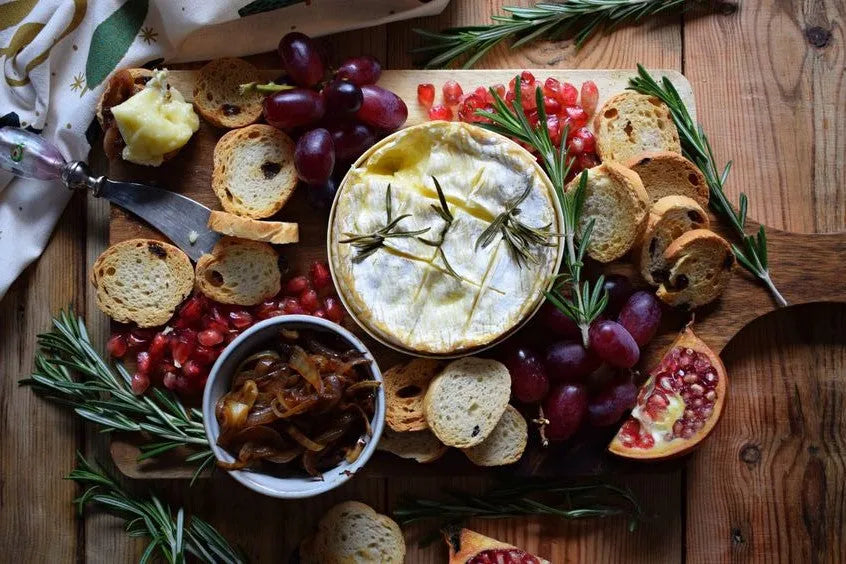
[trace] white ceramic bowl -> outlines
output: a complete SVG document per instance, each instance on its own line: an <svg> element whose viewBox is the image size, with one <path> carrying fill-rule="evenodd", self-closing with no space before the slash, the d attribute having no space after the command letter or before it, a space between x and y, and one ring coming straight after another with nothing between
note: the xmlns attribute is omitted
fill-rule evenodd
<svg viewBox="0 0 846 564"><path fill-rule="evenodd" d="M382 382L382 377L378 367L369 350L351 333L339 325L321 318L304 315L286 315L271 318L256 324L237 337L222 353L212 368L204 392L202 406L204 424L207 437L216 458L221 461L232 462L236 459L216 444L220 430L215 414L215 405L219 398L229 390L232 375L241 361L254 352L262 343L276 338L280 329L305 329L335 334L370 359L369 370L373 379ZM374 416L371 425L374 434L357 460L352 464L342 461L340 465L324 472L322 479L308 476L303 473L303 477L279 477L252 471L238 470L228 472L234 479L254 491L277 498L294 499L311 497L328 491L344 483L368 461L375 449L384 428L385 402L384 390L380 387L377 391Z"/></svg>

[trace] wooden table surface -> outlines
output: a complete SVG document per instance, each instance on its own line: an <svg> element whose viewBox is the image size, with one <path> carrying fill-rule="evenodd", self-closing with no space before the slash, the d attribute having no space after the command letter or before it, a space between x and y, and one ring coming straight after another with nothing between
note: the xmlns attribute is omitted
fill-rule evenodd
<svg viewBox="0 0 846 564"><path fill-rule="evenodd" d="M473 522L474 528L560 562L805 562L846 561L846 304L818 304L779 311L746 327L723 352L732 387L726 414L713 437L676 472L624 477L642 501L651 518L632 534L621 521L567 523L546 519ZM569 42L543 43L516 52L498 48L482 61L481 68L633 68L638 61L649 67L682 70L694 87L699 115L720 160L734 159L728 190L734 202L741 189L750 196L750 216L768 225L799 232L830 232L846 230L846 84L844 80L846 3L836 0L762 0L720 4L715 15L701 8L594 39L577 52ZM68 207L43 257L20 277L0 304L0 555L8 562L136 562L146 543L126 536L117 518L92 512L79 518L71 501L81 490L62 478L73 468L76 449L109 463L108 439L67 412L42 401L15 383L31 371L36 333L48 329L50 315L68 303L85 313L95 338L104 343L109 325L96 308L86 271L107 241L108 211L102 203L76 196ZM327 508L340 500L359 499L385 512L405 492L435 493L442 488L480 489L481 478L428 477L422 465L417 476L401 480L361 479L306 503L278 501L247 492L222 473L189 489L184 481L134 483L130 488L152 488L173 504L184 504L244 547L255 562L282 561ZM418 43L410 28L484 23L505 4L527 4L526 0L455 0L441 16L337 35L325 40L335 57L371 52L392 68L410 68L408 48ZM408 563L445 562L445 550L440 544L420 551L410 530ZM274 59L267 55L256 60L272 66Z"/></svg>

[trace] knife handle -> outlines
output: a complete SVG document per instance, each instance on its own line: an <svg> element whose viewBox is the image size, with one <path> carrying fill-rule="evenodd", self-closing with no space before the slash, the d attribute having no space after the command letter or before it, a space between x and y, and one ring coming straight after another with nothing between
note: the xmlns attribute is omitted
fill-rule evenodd
<svg viewBox="0 0 846 564"><path fill-rule="evenodd" d="M0 168L21 177L44 180L53 180L61 178L62 171L65 166L66 162L58 148L39 135L19 128L9 127L1 127L0 132Z"/></svg>

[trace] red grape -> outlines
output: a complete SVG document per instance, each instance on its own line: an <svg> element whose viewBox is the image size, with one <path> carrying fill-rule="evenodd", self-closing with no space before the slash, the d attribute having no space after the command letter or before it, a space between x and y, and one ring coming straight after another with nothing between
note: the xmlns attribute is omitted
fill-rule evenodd
<svg viewBox="0 0 846 564"><path fill-rule="evenodd" d="M545 434L548 439L553 441L564 440L572 436L580 427L587 411L587 393L583 385L573 384L562 384L553 389L543 403L544 416L549 420L549 424L545 426Z"/></svg>
<svg viewBox="0 0 846 564"><path fill-rule="evenodd" d="M321 119L325 113L325 108L322 96L318 93L312 90L301 88L296 88L275 93L264 99L264 114L267 121L272 126L283 129L287 129L311 124Z"/></svg>
<svg viewBox="0 0 846 564"><path fill-rule="evenodd" d="M294 164L299 178L310 184L322 184L330 179L335 163L335 152L331 134L325 129L320 128L309 131L300 138L296 145L294 155Z"/></svg>
<svg viewBox="0 0 846 564"><path fill-rule="evenodd" d="M657 299L651 292L639 291L632 295L620 312L618 321L632 336L637 344L642 347L649 342L658 330L661 319L661 307Z"/></svg>
<svg viewBox="0 0 846 564"><path fill-rule="evenodd" d="M379 61L374 57L367 55L347 59L341 64L336 72L336 77L340 79L348 81L356 85L361 86L376 83L380 77L382 69Z"/></svg>
<svg viewBox="0 0 846 564"><path fill-rule="evenodd" d="M549 381L543 365L534 351L526 347L513 347L506 354L505 363L510 373L512 382L511 389L517 399L522 402L529 403L541 400L547 393L549 386Z"/></svg>
<svg viewBox="0 0 846 564"><path fill-rule="evenodd" d="M629 368L635 365L639 359L640 353L638 346L631 334L619 323L608 320L598 320L593 322L589 330L591 349L604 361L613 366L624 368Z"/></svg>
<svg viewBox="0 0 846 564"><path fill-rule="evenodd" d="M580 342L561 341L552 344L546 349L545 365L551 378L558 381L581 381L589 374L599 367L600 361L592 351L585 349Z"/></svg>
<svg viewBox="0 0 846 564"><path fill-rule="evenodd" d="M621 275L612 274L605 277L603 284L603 289L608 293L608 303L603 313L609 317L615 317L632 294L633 290L632 286L628 278Z"/></svg>
<svg viewBox="0 0 846 564"><path fill-rule="evenodd" d="M292 32L285 35L281 40L277 48L285 69L288 74L297 85L305 87L312 87L319 83L324 74L324 66L318 50L310 38L304 34L297 32Z"/></svg>
<svg viewBox="0 0 846 564"><path fill-rule="evenodd" d="M367 126L363 124L352 122L348 122L329 128L334 144L336 157L337 161L344 163L350 163L354 161L376 142L376 137L371 129Z"/></svg>
<svg viewBox="0 0 846 564"><path fill-rule="evenodd" d="M331 178L323 184L308 185L307 198L311 206L317 209L328 209L331 205L337 192L338 186L335 179Z"/></svg>
<svg viewBox="0 0 846 564"><path fill-rule="evenodd" d="M635 405L638 389L631 381L616 382L611 387L604 390L590 400L588 404L588 420L591 425L599 427L611 425L619 421L623 414Z"/></svg>
<svg viewBox="0 0 846 564"><path fill-rule="evenodd" d="M358 111L361 106L363 97L361 90L358 86L352 83L340 80L334 80L324 87L322 92L326 110L326 115L337 116L352 114Z"/></svg>
<svg viewBox="0 0 846 564"><path fill-rule="evenodd" d="M365 85L361 87L363 95L362 106L356 114L357 118L366 124L383 130L392 131L397 129L405 123L408 115L408 110L404 101L391 91L374 85Z"/></svg>
<svg viewBox="0 0 846 564"><path fill-rule="evenodd" d="M551 303L547 302L542 307L539 315L543 325L557 336L566 339L572 339L576 340L581 338L581 332L576 322Z"/></svg>

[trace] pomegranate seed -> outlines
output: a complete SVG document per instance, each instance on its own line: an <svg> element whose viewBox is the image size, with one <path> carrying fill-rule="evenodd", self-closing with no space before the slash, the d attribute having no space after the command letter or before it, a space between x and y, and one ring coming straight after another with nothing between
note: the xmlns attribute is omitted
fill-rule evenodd
<svg viewBox="0 0 846 564"><path fill-rule="evenodd" d="M110 337L107 343L106 347L109 355L114 358L122 358L126 353L128 348L126 338L124 335L116 334Z"/></svg>
<svg viewBox="0 0 846 564"><path fill-rule="evenodd" d="M289 314L302 314L306 313L305 309L301 305L300 301L294 298L285 298L282 304L282 308L281 312L276 315Z"/></svg>
<svg viewBox="0 0 846 564"><path fill-rule="evenodd" d="M204 322L205 329L217 331L218 333L223 334L229 329L228 324L220 322L216 320L206 320L205 324Z"/></svg>
<svg viewBox="0 0 846 564"><path fill-rule="evenodd" d="M339 323L343 320L345 313L344 309L337 297L329 296L323 300L323 309L325 310L327 318L335 323Z"/></svg>
<svg viewBox="0 0 846 564"><path fill-rule="evenodd" d="M202 372L202 367L196 361L190 360L182 367L182 374L190 380L199 377Z"/></svg>
<svg viewBox="0 0 846 564"><path fill-rule="evenodd" d="M316 316L314 317L326 318L327 316L326 311L322 309L316 309L311 315Z"/></svg>
<svg viewBox="0 0 846 564"><path fill-rule="evenodd" d="M577 104L579 92L572 84L564 82L561 86L559 100L562 106L574 106Z"/></svg>
<svg viewBox="0 0 846 564"><path fill-rule="evenodd" d="M598 97L599 95L597 86L593 81L589 80L583 83L581 87L581 105L588 115L592 115L596 110L598 102Z"/></svg>
<svg viewBox="0 0 846 564"><path fill-rule="evenodd" d="M130 350L136 350L142 347L147 344L148 340L141 339L133 332L126 338L127 344L127 348Z"/></svg>
<svg viewBox="0 0 846 564"><path fill-rule="evenodd" d="M499 97L504 99L506 95L506 88L503 84L499 83L501 84L497 84L492 87ZM493 101L493 97L491 97L491 102Z"/></svg>
<svg viewBox="0 0 846 564"><path fill-rule="evenodd" d="M305 276L301 275L293 278L288 281L286 285L285 290L286 294L289 295L295 296L300 294L309 288L310 284L308 278Z"/></svg>
<svg viewBox="0 0 846 564"><path fill-rule="evenodd" d="M581 127L575 131L574 138L578 138L582 140L583 144L583 152L595 152L596 142L594 134L586 127Z"/></svg>
<svg viewBox="0 0 846 564"><path fill-rule="evenodd" d="M473 95L471 95L464 100L459 107L458 114L460 120L465 122L472 123L478 120L478 116L474 115L477 108L484 106L484 101Z"/></svg>
<svg viewBox="0 0 846 564"><path fill-rule="evenodd" d="M153 362L161 359L165 351L168 347L170 338L162 333L157 333L153 339L148 350L148 354Z"/></svg>
<svg viewBox="0 0 846 564"><path fill-rule="evenodd" d="M246 311L240 310L229 312L229 320L231 325L237 329L242 330L250 326L253 322L253 318L251 314Z"/></svg>
<svg viewBox="0 0 846 564"><path fill-rule="evenodd" d="M600 164L599 160L595 153L584 152L578 159L578 162L580 169L584 170L592 168Z"/></svg>
<svg viewBox="0 0 846 564"><path fill-rule="evenodd" d="M549 115L546 122L548 131L552 142L554 146L560 146L561 142L562 134L561 125L558 116L554 115Z"/></svg>
<svg viewBox="0 0 846 564"><path fill-rule="evenodd" d="M559 113L561 109L561 106L558 100L554 97L546 96L544 99L544 109L548 115L555 115Z"/></svg>
<svg viewBox="0 0 846 564"><path fill-rule="evenodd" d="M146 391L150 384L149 377L143 374L136 372L131 378L130 384L132 392L136 395L141 395Z"/></svg>
<svg viewBox="0 0 846 564"><path fill-rule="evenodd" d="M479 86L473 91L472 95L485 103L493 102L493 100L488 90L483 86Z"/></svg>
<svg viewBox="0 0 846 564"><path fill-rule="evenodd" d="M151 366L151 362L149 352L143 351L138 353L136 359L138 372L142 375L147 376L150 374Z"/></svg>
<svg viewBox="0 0 846 564"><path fill-rule="evenodd" d="M544 83L543 90L545 96L551 97L557 99L559 98L560 94L561 85L559 81L552 77L548 77Z"/></svg>
<svg viewBox="0 0 846 564"><path fill-rule="evenodd" d="M581 155L584 151L584 141L581 139L576 137L569 141L569 150L571 154L576 155Z"/></svg>
<svg viewBox="0 0 846 564"><path fill-rule="evenodd" d="M431 120L444 120L449 121L453 119L453 113L451 109L443 105L435 105L430 108L428 114L428 118Z"/></svg>
<svg viewBox="0 0 846 564"><path fill-rule="evenodd" d="M435 88L433 84L430 83L418 84L417 90L418 100L420 104L426 107L430 107L433 104L435 95Z"/></svg>
<svg viewBox="0 0 846 564"><path fill-rule="evenodd" d="M192 352L189 358L202 366L208 366L214 363L219 355L219 351L201 345L197 347Z"/></svg>
<svg viewBox="0 0 846 564"><path fill-rule="evenodd" d="M196 294L189 299L182 307L178 313L178 317L185 320L187 322L194 322L200 319L201 316L205 313L206 305L205 299L201 294Z"/></svg>
<svg viewBox="0 0 846 564"><path fill-rule="evenodd" d="M331 285L332 281L330 271L327 263L320 261L315 261L311 264L310 271L310 275L311 281L315 289L319 291Z"/></svg>
<svg viewBox="0 0 846 564"><path fill-rule="evenodd" d="M442 90L443 91L444 103L447 105L455 105L458 103L463 91L460 85L455 80L449 80L444 83Z"/></svg>
<svg viewBox="0 0 846 564"><path fill-rule="evenodd" d="M513 104L515 100L515 95L513 91L509 90L506 94L505 99L506 103L511 107L513 108Z"/></svg>
<svg viewBox="0 0 846 564"><path fill-rule="evenodd" d="M565 113L571 121L575 127L584 127L588 121L588 117L586 112L581 107L577 106L566 106L565 109Z"/></svg>
<svg viewBox="0 0 846 564"><path fill-rule="evenodd" d="M535 89L534 84L524 83L521 86L521 96L522 102L524 109L529 110L534 110L537 106L537 102Z"/></svg>
<svg viewBox="0 0 846 564"><path fill-rule="evenodd" d="M305 311L310 313L313 312L319 308L319 302L317 293L313 290L308 290L302 294L299 301L301 306Z"/></svg>
<svg viewBox="0 0 846 564"><path fill-rule="evenodd" d="M173 372L167 372L164 376L162 382L165 387L170 390L175 390L176 386L177 375Z"/></svg>
<svg viewBox="0 0 846 564"><path fill-rule="evenodd" d="M198 342L202 345L207 347L211 347L221 343L224 337L222 332L215 329L208 329L199 333L198 338Z"/></svg>
<svg viewBox="0 0 846 564"><path fill-rule="evenodd" d="M531 72L525 70L521 72L520 77L522 82L525 83L529 83L533 85L534 84L536 80L534 76Z"/></svg>

